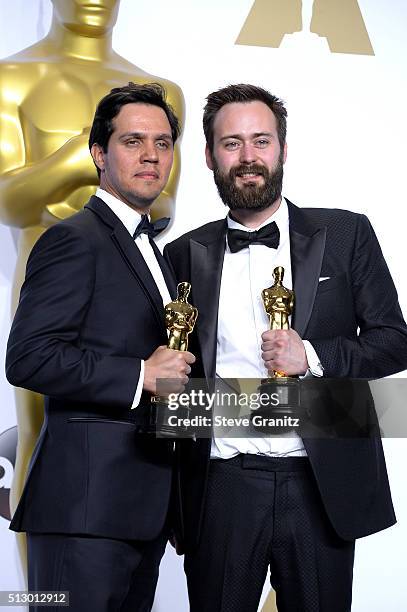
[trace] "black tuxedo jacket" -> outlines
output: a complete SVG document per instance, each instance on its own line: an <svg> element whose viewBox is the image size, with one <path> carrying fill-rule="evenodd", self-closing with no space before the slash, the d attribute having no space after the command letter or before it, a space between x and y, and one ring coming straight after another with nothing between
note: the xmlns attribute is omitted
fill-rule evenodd
<svg viewBox="0 0 407 612"><path fill-rule="evenodd" d="M165 521L168 508L172 471L172 459L166 442L148 438L140 432L148 418L149 396L143 393L140 406L131 410L140 370L140 359L147 359L157 347L167 343L161 296L145 261L125 227L107 205L94 196L82 211L49 229L35 245L28 261L26 277L9 339L6 366L8 380L13 384L45 395L45 421L32 461L23 495L10 528L20 531L86 534L117 538L149 540L158 535ZM153 245L170 292L174 294L175 286L172 274L157 248Z"/></svg>
<svg viewBox="0 0 407 612"><path fill-rule="evenodd" d="M311 341L324 368L324 378L379 378L407 368L407 331L398 302L396 290L370 223L365 216L346 211L329 209L301 209L288 202L292 275L296 301L291 324L302 338ZM381 441L376 427L372 427L370 437L303 438L326 511L335 530L342 538L351 540L387 527L395 522ZM210 223L183 236L167 246L164 253L175 272L177 279L192 282L191 301L199 310L196 331L192 336L191 350L198 356L195 376L215 377L218 304L227 228L226 219ZM179 486L182 502L181 537L187 550L196 546L203 509L211 440L185 441L180 446ZM365 391L363 401L370 401L370 393ZM319 282L320 277L330 278Z"/></svg>

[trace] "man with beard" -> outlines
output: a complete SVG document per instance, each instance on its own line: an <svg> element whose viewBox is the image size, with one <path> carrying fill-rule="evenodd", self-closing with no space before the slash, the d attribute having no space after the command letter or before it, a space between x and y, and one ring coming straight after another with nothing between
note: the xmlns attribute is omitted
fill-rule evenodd
<svg viewBox="0 0 407 612"><path fill-rule="evenodd" d="M282 197L283 166L286 159L286 111L280 99L253 85L232 85L208 95L203 121L206 143L206 160L229 213L225 220L215 221L186 234L166 247L166 254L178 278L192 283L191 301L200 311L191 349L197 357L194 376L206 377L210 388L214 378L263 378L277 370L291 376L339 378L378 378L407 368L407 331L397 299L397 293L372 228L366 216L333 209L301 209ZM391 526L395 520L380 437L375 420L363 437L339 437L333 427L329 437L299 435L295 431L283 436L199 439L181 444L179 479L182 507L179 544L186 552L185 565L192 612L256 612L269 566L279 611L342 612L350 610L355 539ZM260 293L272 283L272 272L278 266L285 268L284 285L295 292L295 305L288 330L270 330ZM368 385L364 383L363 406L370 406ZM334 402L323 407L329 420Z"/></svg>

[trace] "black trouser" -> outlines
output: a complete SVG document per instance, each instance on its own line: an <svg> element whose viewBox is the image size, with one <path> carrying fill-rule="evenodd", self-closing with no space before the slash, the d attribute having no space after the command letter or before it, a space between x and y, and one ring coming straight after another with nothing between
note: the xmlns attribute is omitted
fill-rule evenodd
<svg viewBox="0 0 407 612"><path fill-rule="evenodd" d="M153 603L160 561L164 553L168 534L166 530L156 539L149 542L136 542L94 537L27 533L28 551L28 590L57 591L69 591L70 608L54 607L46 607L50 611L59 611L66 609L72 612L150 612ZM31 611L43 611L44 607L30 606Z"/></svg>
<svg viewBox="0 0 407 612"><path fill-rule="evenodd" d="M269 566L271 573L271 583L276 592L279 612L348 612L351 608L354 544L340 539L334 531L325 513L308 459L296 457L286 458L270 458L253 455L241 455L229 460L211 460L209 480L200 543L196 552L186 556L185 564L191 608L191 612L256 612Z"/></svg>

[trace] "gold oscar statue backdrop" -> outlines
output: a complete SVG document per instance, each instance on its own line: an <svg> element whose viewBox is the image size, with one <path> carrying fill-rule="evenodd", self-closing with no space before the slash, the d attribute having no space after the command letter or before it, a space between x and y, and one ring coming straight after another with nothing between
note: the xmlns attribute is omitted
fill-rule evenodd
<svg viewBox="0 0 407 612"><path fill-rule="evenodd" d="M36 44L0 62L0 128L1 138L0 175L0 220L7 225L20 228L12 307L14 312L23 279L27 258L35 242L46 227L77 212L94 192L98 183L98 177L88 149L88 138L96 104L111 88L132 82L160 81L167 89L169 100L183 122L184 104L181 89L172 82L150 74L135 66L116 53L112 47L112 31L118 15L120 0L100 0L91 4L85 0L52 0L53 10L51 27L47 36ZM16 405L18 425L18 447L11 498L11 510L15 509L21 494L29 461L43 421L43 397L22 389L16 389ZM176 162L165 190L154 208L154 214L174 216L176 191L179 174L179 150Z"/></svg>
<svg viewBox="0 0 407 612"><path fill-rule="evenodd" d="M300 206L343 208L368 215L374 226L399 293L400 304L407 315L407 286L404 269L407 247L404 232L407 214L404 195L407 89L407 2L403 0L188 0L146 2L138 0L53 0L15 0L0 4L1 51L0 76L0 226L0 298L5 302L11 294L11 268L16 264L14 303L30 248L45 227L78 209L95 189L97 178L87 151L87 134L96 101L114 85L156 79L166 84L173 107L183 116L182 90L186 103L185 128L182 143L182 172L178 186L179 160L160 206L172 215L177 191L174 221L159 245L195 227L226 214L204 160L202 110L208 93L229 83L247 82L262 85L285 100L288 111L288 154L284 178L284 194ZM404 469L407 444L403 439L384 439L384 445L398 521L396 527L357 542L352 612L382 611L397 612L407 609L405 582L405 542L407 538L407 500ZM169 547L162 562L154 612L189 611L181 560ZM25 465L42 420L41 405L32 395L20 395L16 398L21 430L14 503L21 489ZM4 499L14 463L8 447L2 457L2 441L11 439L15 422L13 393L1 372L0 485ZM7 532L7 519L0 515L0 589L23 587L14 558L14 534ZM0 301L3 316L0 345L3 357L10 323L10 309ZM258 612L275 612L274 598L267 581ZM18 236L18 250L15 254L13 240Z"/></svg>

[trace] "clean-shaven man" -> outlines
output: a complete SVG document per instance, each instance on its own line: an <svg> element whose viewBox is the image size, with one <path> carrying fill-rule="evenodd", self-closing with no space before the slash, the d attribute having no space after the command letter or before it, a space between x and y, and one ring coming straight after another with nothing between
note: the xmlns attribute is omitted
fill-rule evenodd
<svg viewBox="0 0 407 612"><path fill-rule="evenodd" d="M151 394L155 394L157 378L177 378L181 386L187 381L194 355L166 349L167 335L164 319L164 305L173 299L176 282L152 239L165 223L150 224L149 217L151 205L165 187L173 162L174 144L179 134L179 121L166 101L164 90L159 84L130 85L114 89L99 102L90 132L89 146L100 177L100 187L82 211L50 228L37 242L30 255L21 296L9 338L6 368L9 382L45 395L45 421L32 461L23 495L12 521L11 529L28 532L28 586L30 590L69 591L71 611L144 611L151 610L160 562L168 536L168 516L172 469L172 448L164 441L146 436Z"/></svg>
<svg viewBox="0 0 407 612"><path fill-rule="evenodd" d="M378 378L407 368L407 331L397 299L396 291L371 225L365 216L343 210L299 208L282 196L283 165L286 159L286 110L281 100L261 88L243 84L226 87L208 95L203 121L206 143L206 161L213 174L221 198L230 211L226 219L211 223L186 234L166 247L166 254L178 278L192 282L191 302L199 309L196 340L191 349L197 356L195 375L213 378L264 378L275 370L294 376L341 378ZM297 435L202 440L183 442L179 480L183 512L180 538L186 552L185 565L192 612L256 612L269 566L280 612L345 612L350 610L355 539L391 526L395 521L381 442L374 423L363 436L334 435L309 437ZM270 330L260 293L273 283L272 273L277 265L285 268L284 285L295 292L295 306L289 330ZM360 400L369 405L369 393Z"/></svg>

